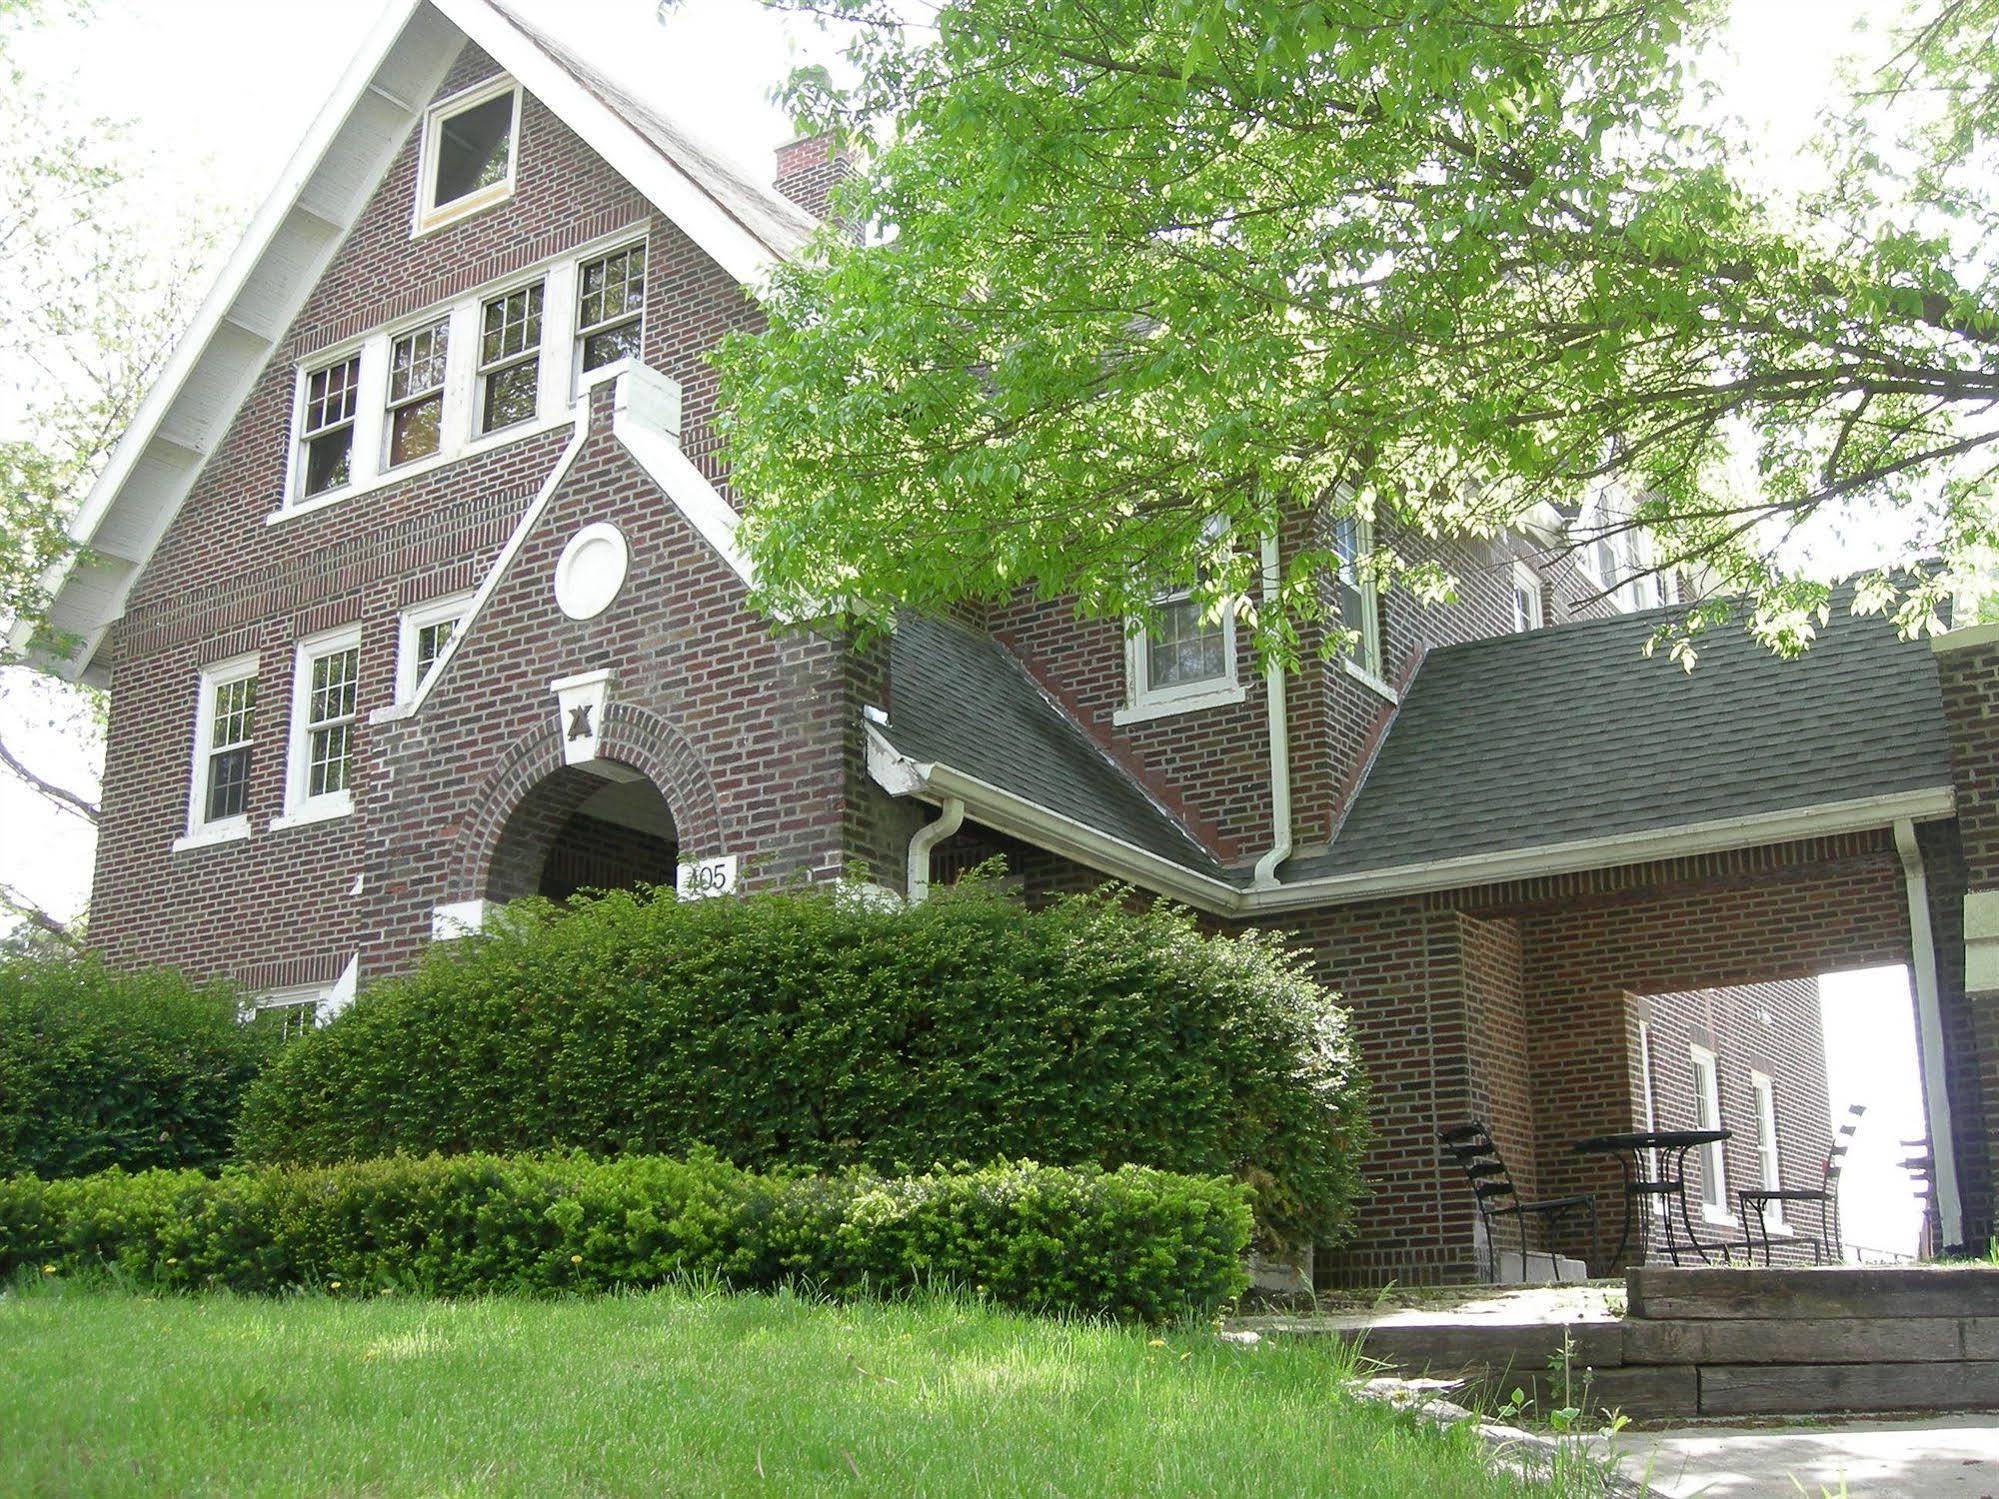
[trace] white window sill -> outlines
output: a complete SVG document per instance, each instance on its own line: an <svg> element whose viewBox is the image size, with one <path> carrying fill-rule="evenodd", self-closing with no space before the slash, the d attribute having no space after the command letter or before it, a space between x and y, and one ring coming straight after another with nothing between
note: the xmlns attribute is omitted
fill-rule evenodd
<svg viewBox="0 0 1999 1499"><path fill-rule="evenodd" d="M549 417L475 438L458 448L382 471L361 482L350 484L271 511L264 519L268 526L320 511L408 481L456 463L511 444L574 425L577 417L573 408Z"/></svg>
<svg viewBox="0 0 1999 1499"><path fill-rule="evenodd" d="M515 179L511 172L506 179L446 204L420 211L412 225L411 240L417 240L482 214L511 201L515 194Z"/></svg>
<svg viewBox="0 0 1999 1499"><path fill-rule="evenodd" d="M353 808L351 794L343 792L329 795L304 804L270 820L269 830L277 831L329 821L351 815Z"/></svg>
<svg viewBox="0 0 1999 1499"><path fill-rule="evenodd" d="M1237 681L1211 689L1181 697L1143 701L1114 710L1112 720L1114 725L1122 726L1246 701L1246 687Z"/></svg>
<svg viewBox="0 0 1999 1499"><path fill-rule="evenodd" d="M1735 1214L1724 1208L1719 1208L1712 1204L1703 1201L1701 1211L1702 1220L1710 1225L1733 1228L1739 1226L1739 1221Z"/></svg>
<svg viewBox="0 0 1999 1499"><path fill-rule="evenodd" d="M1346 657L1341 657L1341 663L1347 675L1373 691L1392 705L1400 705L1400 694L1381 678Z"/></svg>
<svg viewBox="0 0 1999 1499"><path fill-rule="evenodd" d="M247 817L204 826L175 839L170 847L174 853L235 842L248 838L252 832Z"/></svg>

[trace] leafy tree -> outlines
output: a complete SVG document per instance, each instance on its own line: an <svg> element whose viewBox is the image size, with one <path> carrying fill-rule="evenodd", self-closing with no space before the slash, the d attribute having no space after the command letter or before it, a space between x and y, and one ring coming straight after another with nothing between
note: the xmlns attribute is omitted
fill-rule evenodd
<svg viewBox="0 0 1999 1499"><path fill-rule="evenodd" d="M802 70L787 91L801 117L879 145L844 203L866 241L824 233L814 256L775 274L766 329L723 350L734 481L752 500L745 536L772 604L936 605L1028 589L1102 617L1141 613L1165 586L1184 586L1254 619L1259 647L1293 660L1302 624L1328 610L1331 547L1313 539L1289 552L1276 608L1260 608L1256 538L1338 511L1380 516L1375 575L1434 596L1453 580L1414 557L1435 533L1492 533L1608 493L1594 530L1641 527L1656 540L1658 566L1696 575L1712 601L1685 616L1675 648L1691 656L1694 630L1735 614L1778 650L1802 649L1828 606L1828 582L1800 571L1798 538L1853 525L1879 531L1885 566L1864 576L1858 603L1921 630L1994 534L1990 484L1999 448L1999 287L1993 276L1999 0L1937 0L1894 35L1892 57L1822 131L1817 183L1788 193L1752 185L1691 70L1723 19L1718 0L948 0L925 27L904 27L883 0L796 0L853 27L851 87ZM1891 572L1922 555L1943 556L1958 572Z"/></svg>
<svg viewBox="0 0 1999 1499"><path fill-rule="evenodd" d="M210 238L195 222L162 252L161 232L130 199L118 155L119 127L102 119L83 119L22 67L18 43L27 30L55 18L84 20L88 8L75 0L0 0L0 387L7 393L0 420L0 641L19 627L31 633L45 621L49 570L72 553L67 524L149 385L191 307L190 289ZM94 693L61 687L26 663L0 661L0 770L70 816L94 826L98 815L93 792L47 768L38 769L20 742L32 720L40 720L41 738L60 737L88 748L98 735L101 708ZM10 911L45 938L74 946L77 926L46 911L30 893L0 878L0 910Z"/></svg>

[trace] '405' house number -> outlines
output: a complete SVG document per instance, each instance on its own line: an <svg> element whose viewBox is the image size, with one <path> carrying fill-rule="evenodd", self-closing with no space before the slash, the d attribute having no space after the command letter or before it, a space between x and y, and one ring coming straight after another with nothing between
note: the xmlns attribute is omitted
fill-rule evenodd
<svg viewBox="0 0 1999 1499"><path fill-rule="evenodd" d="M680 899L699 899L734 893L737 882L737 856L727 855L709 859L684 862L677 867L676 894Z"/></svg>

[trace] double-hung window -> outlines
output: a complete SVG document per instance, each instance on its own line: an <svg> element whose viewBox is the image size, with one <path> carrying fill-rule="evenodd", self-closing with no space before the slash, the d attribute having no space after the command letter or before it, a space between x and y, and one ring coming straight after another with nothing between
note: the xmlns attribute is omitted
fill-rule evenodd
<svg viewBox="0 0 1999 1499"><path fill-rule="evenodd" d="M349 812L356 750L355 728L358 721L359 629L354 627L300 643L295 660L287 813L287 821L306 821Z"/></svg>
<svg viewBox="0 0 1999 1499"><path fill-rule="evenodd" d="M1699 1130L1719 1130L1721 1116L1716 1053L1707 1048L1694 1044L1690 1048L1695 1126ZM1727 1216L1727 1191L1723 1142L1716 1142L1700 1147L1701 1171L1701 1197L1704 1209L1711 1219Z"/></svg>
<svg viewBox="0 0 1999 1499"><path fill-rule="evenodd" d="M1244 700L1245 691L1238 677L1234 610L1197 600L1191 587L1164 593L1155 600L1148 617L1131 625L1126 634L1127 704L1113 713L1113 722L1121 724ZM1209 543L1220 545L1226 532L1224 523L1210 522L1205 534Z"/></svg>
<svg viewBox="0 0 1999 1499"><path fill-rule="evenodd" d="M434 106L426 116L414 230L418 233L437 228L505 200L514 191L521 96L513 79L502 77L468 89Z"/></svg>
<svg viewBox="0 0 1999 1499"><path fill-rule="evenodd" d="M1764 1073L1752 1071L1751 1082L1756 1114L1756 1148L1759 1184L1765 1191L1778 1191L1782 1186L1776 1108L1773 1079ZM1774 1226L1783 1224L1782 1200L1773 1200L1766 1205L1765 1222Z"/></svg>
<svg viewBox="0 0 1999 1499"><path fill-rule="evenodd" d="M1384 686L1384 654L1377 585L1363 572L1363 560L1373 548L1373 531L1370 519L1353 515L1336 516L1333 526L1333 548L1339 559L1339 604L1342 625L1357 636L1347 658L1350 665L1372 683Z"/></svg>
<svg viewBox="0 0 1999 1499"><path fill-rule="evenodd" d="M255 739L258 657L249 655L208 667L201 673L186 843L198 843L242 836L248 833L248 794Z"/></svg>
<svg viewBox="0 0 1999 1499"><path fill-rule="evenodd" d="M299 470L298 494L303 498L315 496L347 484L352 476L355 419L357 414L361 358L356 354L305 373L298 458Z"/></svg>
<svg viewBox="0 0 1999 1499"><path fill-rule="evenodd" d="M646 249L642 242L584 262L579 267L576 333L578 379L621 360L638 358L642 346Z"/></svg>
<svg viewBox="0 0 1999 1499"><path fill-rule="evenodd" d="M544 285L539 281L486 300L481 310L481 328L477 386L478 431L483 434L528 422L537 415Z"/></svg>
<svg viewBox="0 0 1999 1499"><path fill-rule="evenodd" d="M400 335L391 342L387 407L388 465L393 467L438 453L441 445L449 324L448 317Z"/></svg>
<svg viewBox="0 0 1999 1499"><path fill-rule="evenodd" d="M1542 578L1528 563L1515 561L1512 571L1512 595L1513 627L1516 632L1524 632L1541 628L1544 623L1544 603Z"/></svg>
<svg viewBox="0 0 1999 1499"><path fill-rule="evenodd" d="M472 594L462 593L439 599L407 611L402 616L399 648L397 697L399 702L412 702L459 628L469 608Z"/></svg>

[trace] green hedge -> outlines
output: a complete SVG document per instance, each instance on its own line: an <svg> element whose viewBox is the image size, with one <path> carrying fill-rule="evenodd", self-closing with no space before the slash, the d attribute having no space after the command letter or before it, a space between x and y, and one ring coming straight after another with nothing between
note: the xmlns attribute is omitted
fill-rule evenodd
<svg viewBox="0 0 1999 1499"><path fill-rule="evenodd" d="M114 1274L146 1289L375 1294L388 1290L433 1294L589 1292L655 1285L678 1276L714 1276L739 1289L799 1281L832 1293L891 1292L927 1285L972 1290L1021 1308L1161 1320L1211 1312L1241 1291L1251 1217L1240 1185L1128 1166L1114 1173L1013 1164L892 1179L866 1174L758 1176L704 1155L687 1159L466 1156L384 1159L330 1167L229 1168L214 1178L195 1171L115 1172L54 1182L23 1176L0 1182L0 1272Z"/></svg>
<svg viewBox="0 0 1999 1499"><path fill-rule="evenodd" d="M133 1168L216 1165L229 1154L234 1119L243 1091L262 1066L277 1038L265 1027L239 1024L237 993L223 985L198 986L169 971L118 973L92 957L0 956L0 1174L31 1172L50 1177L85 1174L116 1165Z"/></svg>
<svg viewBox="0 0 1999 1499"><path fill-rule="evenodd" d="M510 907L493 934L434 948L416 974L374 986L327 1028L290 1044L246 1100L239 1144L248 1159L316 1164L395 1153L580 1149L595 1155L673 1154L704 1146L740 1166L903 1171L938 1161L1025 1158L1070 1165L1137 1163L1195 1175L1232 1176L1255 1187L1258 1217L1280 1242L1336 1242L1349 1220L1365 1124L1362 1086L1343 1011L1271 934L1207 937L1184 911L1129 909L1114 890L1030 912L1011 899L979 891L945 894L907 912L809 891L687 903L617 894L559 909L532 902Z"/></svg>

